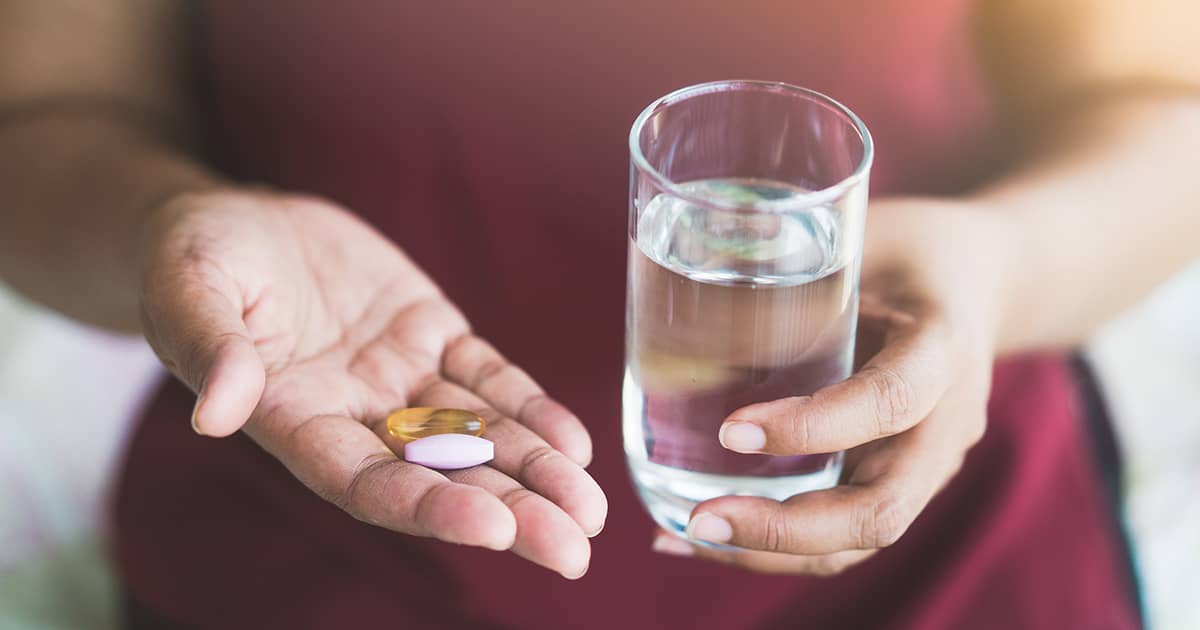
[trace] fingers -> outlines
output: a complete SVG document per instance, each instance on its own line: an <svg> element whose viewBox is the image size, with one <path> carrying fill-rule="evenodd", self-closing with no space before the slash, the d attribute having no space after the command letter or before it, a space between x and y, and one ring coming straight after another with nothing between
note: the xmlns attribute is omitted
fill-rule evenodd
<svg viewBox="0 0 1200 630"><path fill-rule="evenodd" d="M392 320L370 339L362 338L350 341L350 345L362 345L350 360L347 371L361 379L371 393L357 410L363 416L385 416L400 406L415 406L410 400L432 381L437 380L443 348L452 340L465 334L470 328L459 310L439 295L411 301L390 314Z"/></svg>
<svg viewBox="0 0 1200 630"><path fill-rule="evenodd" d="M725 447L738 452L758 452L781 455L831 452L850 448L910 429L930 413L952 381L950 350L944 329L935 322L901 328L892 334L881 351L849 379L825 388L810 396L800 396L746 406L734 411L720 428L719 438Z"/></svg>
<svg viewBox="0 0 1200 630"><path fill-rule="evenodd" d="M446 349L443 361L443 370L449 379L475 393L496 410L528 427L580 466L589 465L592 455L592 445L588 433L580 420L560 404L549 398L530 376L509 362L488 343L472 334L461 338Z"/></svg>
<svg viewBox="0 0 1200 630"><path fill-rule="evenodd" d="M490 467L479 466L463 470L447 472L447 477L457 482L483 488L497 497L511 510L517 522L516 539L510 550L522 557L559 573L568 579L578 579L587 571L590 558L590 544L578 525L564 512L544 497L526 488L510 477Z"/></svg>
<svg viewBox="0 0 1200 630"><path fill-rule="evenodd" d="M437 538L448 542L503 550L514 546L517 526L513 513L501 500L483 488L455 483L433 470L401 461L370 430L354 419L335 415L316 416L306 420L296 420L277 415L269 418L259 418L247 426L247 432L312 490L359 520L403 533Z"/></svg>
<svg viewBox="0 0 1200 630"><path fill-rule="evenodd" d="M799 494L783 502L757 497L726 496L701 503L693 511L686 533L691 539L755 550L804 555L830 554L842 551L879 549L895 543L906 531L931 498L954 472L963 451L962 445L947 443L952 433L945 417L931 417L927 422L908 432L884 442L873 444L856 463L848 484L825 490Z"/></svg>
<svg viewBox="0 0 1200 630"><path fill-rule="evenodd" d="M192 427L199 434L217 437L227 436L241 429L261 398L265 383L265 372L260 358L253 344L242 331L222 338L218 343L205 378L202 383L192 417Z"/></svg>
<svg viewBox="0 0 1200 630"><path fill-rule="evenodd" d="M824 576L836 575L872 556L876 550L854 550L810 556L743 550L724 550L696 544L661 529L656 532L652 547L654 551L667 555L696 558L734 566L761 573Z"/></svg>
<svg viewBox="0 0 1200 630"><path fill-rule="evenodd" d="M816 555L854 549L875 549L888 546L898 540L918 513L919 508L905 503L895 495L861 487L842 486L829 490L802 494L782 503L759 497L724 497L707 502L697 507L688 525L687 532L690 539L748 549L793 554Z"/></svg>
<svg viewBox="0 0 1200 630"><path fill-rule="evenodd" d="M240 429L254 410L263 392L265 381L265 368L243 322L241 309L229 296L237 293L215 287L197 276L155 277L152 273L146 280L143 295L143 313L148 340L168 369L199 395L191 422L198 433L213 436L226 436Z"/></svg>
<svg viewBox="0 0 1200 630"><path fill-rule="evenodd" d="M454 407L476 411L485 417L487 427L483 436L495 442L495 457L490 466L512 477L531 490L547 498L573 518L586 535L594 535L602 529L607 512L607 499L597 484L581 467L554 448L527 427L490 409L478 396L455 384L443 381L427 388L415 402L419 406Z"/></svg>

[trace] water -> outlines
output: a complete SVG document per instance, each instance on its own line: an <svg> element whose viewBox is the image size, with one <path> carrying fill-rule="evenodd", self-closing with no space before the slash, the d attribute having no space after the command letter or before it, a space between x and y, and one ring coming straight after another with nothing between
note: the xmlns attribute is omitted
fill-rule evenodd
<svg viewBox="0 0 1200 630"><path fill-rule="evenodd" d="M699 501L731 494L758 495L782 500L800 492L835 485L841 466L841 453L782 457L740 454L722 448L717 437L723 418L745 404L810 393L847 377L851 372L857 301L857 269L839 257L838 215L834 209L819 207L791 213L738 212L707 209L661 193L641 211L635 241L630 245L627 356L623 393L623 428L626 453L636 487L653 518L666 529L683 530L692 507ZM684 185L690 194L704 198L723 197L744 207L765 209L780 205L805 190L763 180L700 180Z"/></svg>

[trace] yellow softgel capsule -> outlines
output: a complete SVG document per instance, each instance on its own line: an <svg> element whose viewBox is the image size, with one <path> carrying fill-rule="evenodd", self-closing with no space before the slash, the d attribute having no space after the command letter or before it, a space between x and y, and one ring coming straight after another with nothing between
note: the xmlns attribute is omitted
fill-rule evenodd
<svg viewBox="0 0 1200 630"><path fill-rule="evenodd" d="M487 423L479 416L466 410L447 408L416 407L398 410L388 416L386 424L389 435L407 442L435 435L446 434L464 434L474 436L481 436Z"/></svg>

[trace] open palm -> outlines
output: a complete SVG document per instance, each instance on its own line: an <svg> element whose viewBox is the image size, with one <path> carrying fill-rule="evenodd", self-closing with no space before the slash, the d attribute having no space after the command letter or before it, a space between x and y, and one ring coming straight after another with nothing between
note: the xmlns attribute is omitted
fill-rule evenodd
<svg viewBox="0 0 1200 630"><path fill-rule="evenodd" d="M243 429L312 490L363 521L405 533L513 552L573 579L585 573L591 549L586 537L601 530L608 506L601 490L582 467L591 459L591 441L579 420L544 394L539 385L471 331L468 323L431 281L388 240L345 211L321 200L240 191L184 196L169 202L149 223L144 258L143 313L147 338L168 368L199 394L192 425L201 433L218 437ZM410 406L451 407L473 410L488 421L484 437L494 441L496 457L489 465L442 473L400 460L383 424L390 410Z"/></svg>

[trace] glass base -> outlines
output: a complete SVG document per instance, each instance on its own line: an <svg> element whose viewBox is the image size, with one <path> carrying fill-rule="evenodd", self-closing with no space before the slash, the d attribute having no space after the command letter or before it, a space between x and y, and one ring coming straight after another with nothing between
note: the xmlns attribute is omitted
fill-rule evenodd
<svg viewBox="0 0 1200 630"><path fill-rule="evenodd" d="M628 461L635 487L643 504L655 522L666 530L683 537L692 511L697 504L717 497L732 495L765 497L781 501L800 493L830 488L837 484L842 469L843 453L830 455L825 467L812 474L772 477L731 476L700 473L669 467L632 457ZM727 547L695 541L718 549Z"/></svg>

